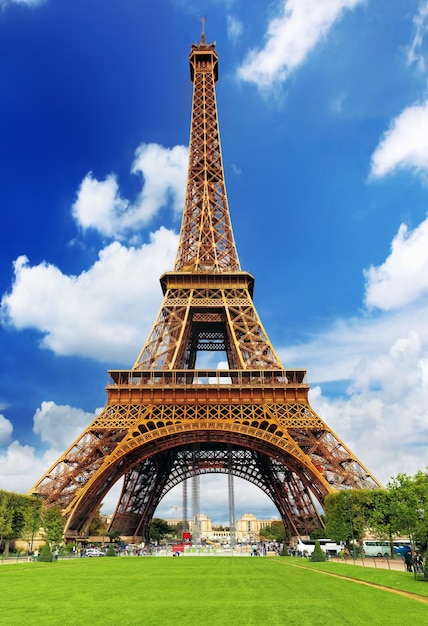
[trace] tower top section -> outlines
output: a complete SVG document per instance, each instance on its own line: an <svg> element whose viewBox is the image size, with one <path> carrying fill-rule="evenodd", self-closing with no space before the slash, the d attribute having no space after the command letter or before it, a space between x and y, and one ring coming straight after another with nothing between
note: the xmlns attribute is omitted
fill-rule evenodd
<svg viewBox="0 0 428 626"><path fill-rule="evenodd" d="M218 82L218 53L215 51L216 43L206 44L205 35L203 32L201 38L201 43L197 44L192 44L191 48L191 52L189 56L191 81L195 83L195 70L198 64L207 64L205 65L211 67L214 75L214 83Z"/></svg>
<svg viewBox="0 0 428 626"><path fill-rule="evenodd" d="M202 30L201 43L192 45L189 57L191 79L194 84L189 152L188 171L184 209L178 248L174 271L190 273L232 272L241 271L233 235L228 205L222 159L215 89L215 84L218 79L218 56L215 50L216 43L207 44Z"/></svg>

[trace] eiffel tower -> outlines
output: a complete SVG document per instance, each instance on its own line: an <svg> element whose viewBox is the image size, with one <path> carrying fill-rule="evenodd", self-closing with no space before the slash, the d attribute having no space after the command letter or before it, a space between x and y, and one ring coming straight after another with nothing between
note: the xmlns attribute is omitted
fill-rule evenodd
<svg viewBox="0 0 428 626"><path fill-rule="evenodd" d="M70 539L85 536L91 520L111 487L121 478L124 483L110 527L122 535L147 538L151 520L160 501L171 488L192 477L208 473L232 474L255 484L268 495L281 516L289 536L306 535L323 524L320 514L326 495L338 489L380 488L380 484L309 405L305 370L284 369L266 333L253 303L254 276L241 269L230 221L221 150L215 90L218 74L218 57L214 44L207 44L203 31L200 43L190 46L190 77L194 84L186 196L174 270L161 275L160 281L164 297L155 323L132 369L110 371L106 407L30 491L42 497L46 506L59 505L66 519L65 536ZM227 356L228 369L195 369L201 352L220 353Z"/></svg>

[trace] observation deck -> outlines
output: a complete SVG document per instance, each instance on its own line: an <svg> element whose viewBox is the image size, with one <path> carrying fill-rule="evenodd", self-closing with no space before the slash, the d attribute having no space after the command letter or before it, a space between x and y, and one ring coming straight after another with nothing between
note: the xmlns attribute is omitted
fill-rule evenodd
<svg viewBox="0 0 428 626"><path fill-rule="evenodd" d="M307 402L309 387L306 381L306 370L286 370L280 369L258 370L212 370L208 369L182 370L109 370L110 381L106 387L110 404L159 403L187 404L200 403L220 404L225 403L242 403L269 402L276 403Z"/></svg>

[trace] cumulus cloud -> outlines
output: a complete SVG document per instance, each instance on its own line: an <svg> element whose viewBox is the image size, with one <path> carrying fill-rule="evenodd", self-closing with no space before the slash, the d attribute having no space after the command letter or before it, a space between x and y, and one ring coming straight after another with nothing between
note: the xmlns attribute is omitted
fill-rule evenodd
<svg viewBox="0 0 428 626"><path fill-rule="evenodd" d="M391 253L381 266L366 271L366 304L372 308L362 312L361 316L336 321L303 344L280 351L283 362L289 367L307 367L309 381L318 383L310 393L311 403L326 423L372 473L384 484L392 477L403 471L411 474L428 466L428 325L428 303L427 299L428 283L425 277L428 272L428 220L411 232L402 226L392 244ZM329 397L324 396L321 385L331 384ZM337 392L332 391L336 384Z"/></svg>
<svg viewBox="0 0 428 626"><path fill-rule="evenodd" d="M378 267L373 266L364 272L366 280L366 291L365 302L368 307L375 307L387 311L403 307L411 303L428 293L428 218L412 231L405 225L401 225L397 234L392 243L390 256Z"/></svg>
<svg viewBox="0 0 428 626"><path fill-rule="evenodd" d="M57 405L51 401L44 401L36 411L33 420L34 424L33 431L40 436L41 441L48 444L52 448L57 450L62 454L96 417L96 413L88 413L80 409L71 407L67 405Z"/></svg>
<svg viewBox="0 0 428 626"><path fill-rule="evenodd" d="M265 46L258 50L254 49L250 51L245 61L238 69L238 78L254 83L261 88L269 88L275 83L284 81L290 73L304 62L310 52L328 32L336 21L340 19L345 11L354 8L366 0L325 0L321 2L317 0L285 0L282 5L281 14L273 19L268 26Z"/></svg>
<svg viewBox="0 0 428 626"><path fill-rule="evenodd" d="M175 216L179 215L183 208L187 168L188 150L183 146L176 146L170 149L156 144L141 144L136 151L131 173L140 175L143 182L142 190L136 200L132 202L122 197L116 176L111 174L101 181L94 178L92 173L88 173L80 185L72 211L74 218L82 229L95 229L103 235L111 238L122 239L150 222L160 209L171 204Z"/></svg>
<svg viewBox="0 0 428 626"><path fill-rule="evenodd" d="M0 445L9 444L4 453L0 455L0 489L23 493L28 492L31 488L57 459L64 452L92 421L96 417L97 411L93 413L86 412L81 409L62 405L57 405L51 401L44 401L35 412L33 419L33 431L47 447L43 454L37 453L34 447L27 445L23 445L16 440L9 443L12 430L11 422L0 415Z"/></svg>
<svg viewBox="0 0 428 626"><path fill-rule="evenodd" d="M52 463L54 459L49 453L41 457L37 455L34 448L28 445L22 445L17 441L13 441L8 447L5 453L0 455L0 489L20 493L24 493L29 491L34 483L45 473L47 469Z"/></svg>
<svg viewBox="0 0 428 626"><path fill-rule="evenodd" d="M389 129L383 136L371 158L371 176L376 177L381 177L400 168L407 168L426 175L428 171L428 100L421 104L416 104L407 108L393 120Z"/></svg>
<svg viewBox="0 0 428 626"><path fill-rule="evenodd" d="M8 444L11 440L11 436L13 431L13 426L11 422L0 413L0 446L4 446Z"/></svg>
<svg viewBox="0 0 428 626"><path fill-rule="evenodd" d="M161 294L157 278L173 266L177 243L177 235L163 227L150 235L150 241L138 248L128 248L116 241L100 251L98 259L91 268L77 276L64 275L58 267L45 262L32 266L24 255L20 257L14 263L15 277L11 292L2 297L3 318L17 329L34 328L43 334L42 347L50 349L57 355L80 355L104 361L134 362L136 347L142 344L156 314Z"/></svg>
<svg viewBox="0 0 428 626"><path fill-rule="evenodd" d="M427 343L415 331L410 331L406 336L400 337L386 350L373 359L361 358L354 370L347 396L336 399L323 397L320 387L315 388L310 395L311 403L324 420L380 481L384 483L402 471L412 474L428 465L428 360Z"/></svg>

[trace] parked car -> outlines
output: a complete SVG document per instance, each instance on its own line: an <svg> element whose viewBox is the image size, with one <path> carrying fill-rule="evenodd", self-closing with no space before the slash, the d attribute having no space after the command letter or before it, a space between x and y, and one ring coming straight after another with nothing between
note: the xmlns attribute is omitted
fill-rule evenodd
<svg viewBox="0 0 428 626"><path fill-rule="evenodd" d="M104 553L98 549L92 548L90 548L86 550L86 556L89 557L95 557L104 556Z"/></svg>

